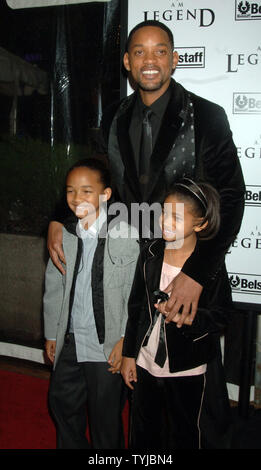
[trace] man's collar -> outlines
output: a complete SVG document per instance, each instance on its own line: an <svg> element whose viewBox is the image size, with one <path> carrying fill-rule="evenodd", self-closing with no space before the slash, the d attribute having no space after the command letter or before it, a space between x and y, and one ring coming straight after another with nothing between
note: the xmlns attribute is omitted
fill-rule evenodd
<svg viewBox="0 0 261 470"><path fill-rule="evenodd" d="M161 118L166 108L170 98L173 85L173 81L172 79L166 91L155 101L150 105L150 107L154 114ZM138 93L137 96L138 104L141 111L146 107L143 102L141 98L140 93Z"/></svg>

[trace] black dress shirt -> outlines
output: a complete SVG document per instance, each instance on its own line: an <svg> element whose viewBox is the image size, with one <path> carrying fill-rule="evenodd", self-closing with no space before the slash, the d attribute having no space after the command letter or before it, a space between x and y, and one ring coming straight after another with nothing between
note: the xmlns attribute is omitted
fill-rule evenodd
<svg viewBox="0 0 261 470"><path fill-rule="evenodd" d="M143 113L143 109L146 107L142 101L140 94L138 92L136 102L134 106L133 112L130 125L129 132L131 142L137 171L139 168L140 148L142 128ZM152 134L152 138L153 148L156 141L161 124L162 119L169 101L171 93L170 85L165 93L154 102L150 107L153 112L151 118Z"/></svg>

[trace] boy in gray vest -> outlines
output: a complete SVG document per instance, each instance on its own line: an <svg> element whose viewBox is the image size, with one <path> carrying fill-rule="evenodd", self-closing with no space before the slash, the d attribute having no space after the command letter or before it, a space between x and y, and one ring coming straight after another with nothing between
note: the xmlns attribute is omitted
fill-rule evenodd
<svg viewBox="0 0 261 470"><path fill-rule="evenodd" d="M51 410L57 427L57 448L66 449L92 448L99 449L113 449L125 447L121 414L124 402L124 386L120 373L122 347L127 317L127 305L139 251L138 236L127 223L110 220L103 205L111 198L110 176L108 170L100 160L89 159L79 162L69 170L66 180L67 203L73 214L63 225L63 246L66 256L65 276L49 260L46 272L44 303L44 318L47 355L53 364L53 371L50 384L49 397ZM90 444L86 437L87 415L90 432Z"/></svg>

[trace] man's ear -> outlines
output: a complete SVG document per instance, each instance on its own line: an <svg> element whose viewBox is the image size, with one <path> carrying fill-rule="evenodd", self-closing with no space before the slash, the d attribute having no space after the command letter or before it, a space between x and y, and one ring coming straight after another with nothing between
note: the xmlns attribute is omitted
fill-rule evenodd
<svg viewBox="0 0 261 470"><path fill-rule="evenodd" d="M208 223L208 221L205 222L202 224L201 225L199 221L199 224L194 227L194 231L197 232L199 232L203 230L207 227Z"/></svg>
<svg viewBox="0 0 261 470"><path fill-rule="evenodd" d="M129 55L128 52L125 52L124 56L123 57L123 62L124 66L127 71L130 71L129 59Z"/></svg>
<svg viewBox="0 0 261 470"><path fill-rule="evenodd" d="M173 70L175 70L179 60L179 56L177 51L174 51L173 54Z"/></svg>

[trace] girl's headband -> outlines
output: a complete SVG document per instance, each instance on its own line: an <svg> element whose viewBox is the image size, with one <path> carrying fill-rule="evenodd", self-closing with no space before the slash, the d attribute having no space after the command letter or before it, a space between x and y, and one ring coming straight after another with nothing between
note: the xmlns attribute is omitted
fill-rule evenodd
<svg viewBox="0 0 261 470"><path fill-rule="evenodd" d="M205 210L206 212L207 210L207 200L203 191L202 190L195 182L188 178L183 178L183 182L187 181L192 184L197 188L200 193L202 197L194 191L193 190L193 189L185 184L185 183L176 183L175 186L179 186L183 187L188 191L194 195L201 203Z"/></svg>

